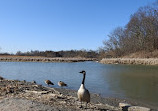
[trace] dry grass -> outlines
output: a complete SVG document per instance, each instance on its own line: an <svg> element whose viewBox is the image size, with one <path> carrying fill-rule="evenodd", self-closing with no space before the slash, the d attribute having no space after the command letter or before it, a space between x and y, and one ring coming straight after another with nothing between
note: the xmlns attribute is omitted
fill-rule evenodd
<svg viewBox="0 0 158 111"><path fill-rule="evenodd" d="M125 58L158 58L158 50L156 50L152 52L142 51L134 53L124 56L122 57Z"/></svg>
<svg viewBox="0 0 158 111"><path fill-rule="evenodd" d="M21 56L7 55L1 55L0 57L0 61L4 61L15 62L79 62L88 61L92 61L96 59L90 58L83 58L79 57L75 58L71 58L57 57L51 58L53 57L49 57L35 56Z"/></svg>
<svg viewBox="0 0 158 111"><path fill-rule="evenodd" d="M158 58L105 58L100 61L100 62L104 64L135 64L150 65L158 65Z"/></svg>

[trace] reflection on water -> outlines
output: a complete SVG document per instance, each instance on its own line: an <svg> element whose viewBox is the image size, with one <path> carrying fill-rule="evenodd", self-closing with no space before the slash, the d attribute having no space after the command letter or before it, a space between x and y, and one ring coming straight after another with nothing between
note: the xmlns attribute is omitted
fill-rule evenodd
<svg viewBox="0 0 158 111"><path fill-rule="evenodd" d="M0 76L2 76L8 79L15 79L31 81L34 80L39 84L45 85L44 80L49 79L56 85L52 87L58 87L57 82L61 80L68 84L68 88L77 90L80 86L82 79L82 75L78 72L82 70L86 70L87 72L86 79L85 83L90 92L98 93L104 96L108 96L134 99L150 103L151 104L158 105L158 95L157 97L158 91L158 66L151 66L129 65L106 65L93 62L89 62L67 63L43 63L37 62L39 63L27 62L0 62Z"/></svg>
<svg viewBox="0 0 158 111"><path fill-rule="evenodd" d="M157 97L158 91L158 67L156 66L151 66L129 65L110 65L107 72L109 73L106 80L109 81L108 83L110 87L110 90L112 90L116 93L117 93L116 95L126 98L130 98L138 100L141 100L145 102L152 103L156 105L158 105L158 95ZM111 70L112 69L114 70Z"/></svg>

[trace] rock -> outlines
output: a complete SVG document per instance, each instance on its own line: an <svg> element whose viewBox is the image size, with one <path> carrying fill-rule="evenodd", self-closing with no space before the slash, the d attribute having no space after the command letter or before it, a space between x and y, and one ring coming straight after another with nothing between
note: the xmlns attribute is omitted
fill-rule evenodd
<svg viewBox="0 0 158 111"><path fill-rule="evenodd" d="M131 105L127 103L119 103L119 108L123 111L128 111L128 109Z"/></svg>
<svg viewBox="0 0 158 111"><path fill-rule="evenodd" d="M143 107L137 106L132 106L128 108L128 111L150 111L150 108Z"/></svg>
<svg viewBox="0 0 158 111"><path fill-rule="evenodd" d="M25 92L30 93L43 94L48 94L50 92L48 91L33 91L25 90Z"/></svg>

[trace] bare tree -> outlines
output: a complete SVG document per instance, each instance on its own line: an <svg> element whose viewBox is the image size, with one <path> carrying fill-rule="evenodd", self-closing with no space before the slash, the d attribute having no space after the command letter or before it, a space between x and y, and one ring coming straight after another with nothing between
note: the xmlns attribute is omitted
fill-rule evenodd
<svg viewBox="0 0 158 111"><path fill-rule="evenodd" d="M158 1L151 5L139 8L137 12L132 15L131 16L130 20L127 25L123 28L117 27L119 28L114 29L113 32L108 35L109 40L104 40L103 42L105 51L110 53L113 52L115 57L121 56L123 55L141 51L148 51L150 52L158 49Z"/></svg>

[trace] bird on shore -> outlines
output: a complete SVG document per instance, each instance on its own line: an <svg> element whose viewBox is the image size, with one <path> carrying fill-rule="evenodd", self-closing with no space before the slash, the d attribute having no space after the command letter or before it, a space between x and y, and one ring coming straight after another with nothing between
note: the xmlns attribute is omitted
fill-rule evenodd
<svg viewBox="0 0 158 111"><path fill-rule="evenodd" d="M51 85L55 85L49 80L45 80L45 82L48 86Z"/></svg>
<svg viewBox="0 0 158 111"><path fill-rule="evenodd" d="M4 80L4 78L0 76L0 80Z"/></svg>
<svg viewBox="0 0 158 111"><path fill-rule="evenodd" d="M90 94L88 90L86 89L84 84L85 82L86 71L82 70L84 71L78 72L83 74L83 79L80 87L77 93L79 101L81 102L81 104L80 108L82 108L82 102L86 102L86 109L87 107L87 103L91 102L90 101Z"/></svg>
<svg viewBox="0 0 158 111"><path fill-rule="evenodd" d="M67 86L67 84L61 81L59 81L58 84L60 87Z"/></svg>
<svg viewBox="0 0 158 111"><path fill-rule="evenodd" d="M31 82L34 84L36 84L36 81L34 80Z"/></svg>

